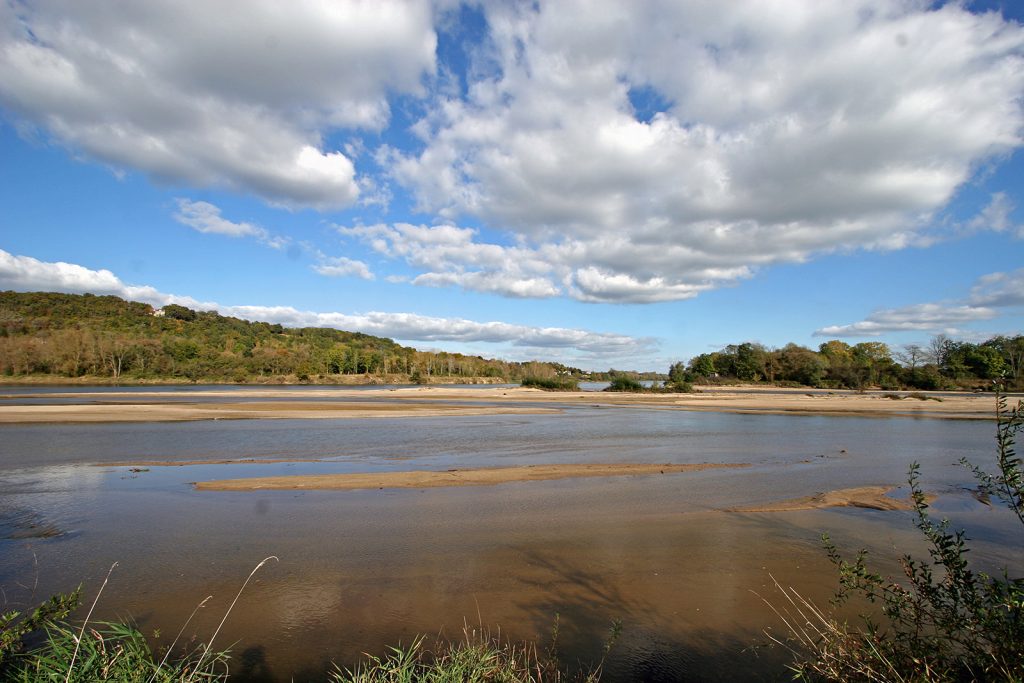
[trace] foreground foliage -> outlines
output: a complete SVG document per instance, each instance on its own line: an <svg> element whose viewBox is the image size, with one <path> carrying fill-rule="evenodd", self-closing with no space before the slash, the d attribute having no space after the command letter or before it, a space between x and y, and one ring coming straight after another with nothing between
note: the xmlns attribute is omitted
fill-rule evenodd
<svg viewBox="0 0 1024 683"><path fill-rule="evenodd" d="M354 670L337 670L330 677L331 683L456 683L467 681L492 681L496 683L533 683L562 680L559 671L541 663L530 646L518 647L468 636L465 641L451 644L435 654L427 651L422 638L418 638L408 648L395 647L383 658L370 656Z"/></svg>
<svg viewBox="0 0 1024 683"><path fill-rule="evenodd" d="M51 623L46 627L47 639L43 645L17 658L6 668L2 670L2 680L11 683L34 683L40 681L61 681L87 683L95 681L112 681L130 683L210 682L227 680L227 654L219 652L203 653L198 652L158 661L143 634L130 624L106 623L85 630L81 635L66 623Z"/></svg>
<svg viewBox="0 0 1024 683"><path fill-rule="evenodd" d="M18 610L11 610L0 614L0 674L14 657L24 651L26 637L51 625L66 619L78 607L80 599L80 589L70 594L58 594L51 597L28 614Z"/></svg>
<svg viewBox="0 0 1024 683"><path fill-rule="evenodd" d="M227 652L207 652L198 650L173 658L166 657L159 662L141 631L128 624L106 623L82 631L79 646L79 633L65 621L45 624L46 639L43 644L7 661L0 669L0 680L4 683L34 683L39 681L145 683L209 683L230 681ZM553 647L541 654L530 643L520 645L489 638L481 633L468 631L462 641L441 644L429 651L422 636L407 647L392 647L384 657L369 656L353 669L336 668L327 677L328 683L560 683L564 681L595 683L601 679L601 664L573 676L560 667ZM606 655L619 632L617 623L603 649Z"/></svg>
<svg viewBox="0 0 1024 683"><path fill-rule="evenodd" d="M840 573L839 602L855 594L879 605L884 618L877 622L866 616L858 626L841 623L791 591L784 591L790 603L784 617L796 641L794 669L798 677L811 680L866 681L1024 681L1024 577L1012 577L1006 568L999 577L972 570L966 557L969 550L964 531L951 531L948 519L936 522L930 515L915 462L909 476L916 525L928 543L929 558L923 561L907 555L899 560L905 576L900 582L870 571L865 550L852 561L845 560L825 535L826 550ZM981 492L1003 502L1016 516L1024 533L1024 467L1014 448L1016 435L1024 425L1024 402L1008 409L1005 397L997 397L997 473L991 474L963 460L976 476Z"/></svg>
<svg viewBox="0 0 1024 683"><path fill-rule="evenodd" d="M605 658L621 634L621 622L614 620L603 646L601 659L596 665L573 674L563 668L558 661L558 642L559 622L556 614L548 649L541 651L529 643L519 645L489 637L485 632L467 629L461 641L442 643L434 653L426 648L422 637L416 639L410 646L390 648L389 654L383 657L370 656L356 668L350 670L337 668L330 678L331 683L455 683L482 682L505 683L560 683L564 681L578 681L582 683L597 683L600 679Z"/></svg>

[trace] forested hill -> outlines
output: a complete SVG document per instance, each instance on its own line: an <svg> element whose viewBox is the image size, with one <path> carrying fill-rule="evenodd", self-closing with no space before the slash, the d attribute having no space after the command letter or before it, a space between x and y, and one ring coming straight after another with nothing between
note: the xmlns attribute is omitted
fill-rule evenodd
<svg viewBox="0 0 1024 683"><path fill-rule="evenodd" d="M455 380L473 378L503 378L514 382L524 376L553 376L557 374L577 374L581 371L552 363L513 363L443 352L423 352L400 345L390 339L326 328L286 328L278 324L252 322L171 304L156 310L151 305L105 296L0 291L0 382L4 377L97 378L120 381L173 381L286 382L291 381L344 382L356 375L418 381Z"/></svg>

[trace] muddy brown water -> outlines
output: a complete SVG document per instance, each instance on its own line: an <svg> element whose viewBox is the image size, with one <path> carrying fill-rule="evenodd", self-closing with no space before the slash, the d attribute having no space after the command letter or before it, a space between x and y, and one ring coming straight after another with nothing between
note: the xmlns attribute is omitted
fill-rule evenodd
<svg viewBox="0 0 1024 683"><path fill-rule="evenodd" d="M119 562L96 610L101 619L132 617L146 633L168 643L203 597L214 596L187 629L200 640L207 639L250 570L265 556L278 556L255 576L214 645L232 646L234 671L245 681L322 680L332 661L345 665L421 634L455 637L482 626L503 638L536 640L545 645L558 615L560 656L567 665L597 660L611 620L622 619L623 631L605 663L605 680L787 680L785 652L763 646L766 628L778 633L783 626L763 600L780 601L771 578L824 605L835 588L835 574L819 546L823 530L850 552L868 546L880 570L895 573L898 554L923 551L906 512L841 509L736 514L722 511L849 487L902 483L911 460L920 460L926 487L940 495L934 506L975 537L975 560L982 566L1024 567L1018 533L998 508L981 505L969 494L970 476L954 463L961 457L991 463L994 426L983 422L725 414L573 406L561 414L346 420L293 420L143 424L0 426L0 585L9 607L84 583L91 599L113 561ZM237 477L507 466L581 462L750 463L749 468L417 490L196 492L189 482ZM193 464L203 460L257 459L241 464ZM159 462L194 463L161 468Z"/></svg>

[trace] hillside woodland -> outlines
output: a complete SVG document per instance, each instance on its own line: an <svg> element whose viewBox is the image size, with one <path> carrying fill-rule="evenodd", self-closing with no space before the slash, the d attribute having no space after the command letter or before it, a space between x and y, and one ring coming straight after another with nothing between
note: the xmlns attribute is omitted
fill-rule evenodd
<svg viewBox="0 0 1024 683"><path fill-rule="evenodd" d="M589 372L552 362L513 362L439 351L422 351L400 345L390 339L328 328L290 328L264 322L252 322L177 305L158 308L109 296L0 291L0 380L19 381L141 382L324 383L388 382L518 382L525 379L572 387L580 380L666 379L666 375L625 371ZM749 341L672 364L667 374L668 386L741 382L826 388L952 390L989 388L993 380L1002 380L1009 389L1024 389L1024 336L998 336L977 344L938 335L925 346L911 344L896 350L875 341L853 344L831 339L814 350L793 344L774 349Z"/></svg>
<svg viewBox="0 0 1024 683"><path fill-rule="evenodd" d="M553 376L581 371L554 363L513 363L454 353L419 351L381 337L327 328L288 328L276 323L252 322L172 304L156 310L150 305L109 296L0 291L0 377L138 382L154 381L251 382L300 382L405 381L518 380L525 376Z"/></svg>

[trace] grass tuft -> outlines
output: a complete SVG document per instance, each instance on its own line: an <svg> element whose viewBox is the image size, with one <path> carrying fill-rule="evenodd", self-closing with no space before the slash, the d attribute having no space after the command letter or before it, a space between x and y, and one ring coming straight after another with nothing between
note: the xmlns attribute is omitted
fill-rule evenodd
<svg viewBox="0 0 1024 683"><path fill-rule="evenodd" d="M573 674L562 669L557 658L558 619L556 615L552 633L552 644L542 652L532 643L516 644L493 637L483 630L465 628L463 638L453 642L439 642L433 650L426 648L424 637L418 637L408 646L391 647L384 657L370 655L354 669L335 668L329 679L330 683L464 683L468 682L507 683L559 683L573 681L584 683L598 683L604 659L621 633L621 622L614 621L603 648L601 661L590 669Z"/></svg>

